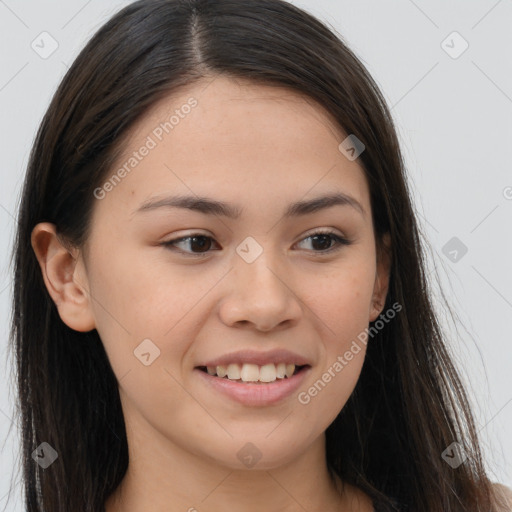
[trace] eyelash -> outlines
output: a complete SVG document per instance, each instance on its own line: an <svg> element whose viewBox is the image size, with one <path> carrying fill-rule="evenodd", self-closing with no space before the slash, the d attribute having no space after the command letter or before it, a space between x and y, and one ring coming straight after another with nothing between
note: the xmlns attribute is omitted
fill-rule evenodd
<svg viewBox="0 0 512 512"><path fill-rule="evenodd" d="M310 234L301 240L302 241L321 235L329 236L338 244L325 250L319 251L313 251L314 256L321 256L339 251L344 246L351 245L352 242L332 231L328 230L324 231L318 231ZM193 233L187 236L167 241L159 244L171 250L177 251L188 256L195 257L202 257L207 256L210 251L199 253L192 253L176 249L175 244L195 238L202 238L214 240L212 237L199 233Z"/></svg>

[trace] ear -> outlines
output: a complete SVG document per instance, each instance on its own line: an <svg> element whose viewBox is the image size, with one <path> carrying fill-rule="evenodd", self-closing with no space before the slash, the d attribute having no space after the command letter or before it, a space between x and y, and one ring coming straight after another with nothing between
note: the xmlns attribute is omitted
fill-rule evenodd
<svg viewBox="0 0 512 512"><path fill-rule="evenodd" d="M40 266L45 285L52 299L57 306L60 318L69 328L82 332L86 332L96 328L90 300L89 288L82 260L77 259L78 250L71 248L63 243L56 232L55 224L45 222L38 224L33 228L31 236L31 244Z"/></svg>
<svg viewBox="0 0 512 512"><path fill-rule="evenodd" d="M382 243L377 245L377 265L375 282L370 311L369 321L375 321L382 311L384 307L389 286L390 271L391 263L391 245L389 233L385 233L382 238Z"/></svg>

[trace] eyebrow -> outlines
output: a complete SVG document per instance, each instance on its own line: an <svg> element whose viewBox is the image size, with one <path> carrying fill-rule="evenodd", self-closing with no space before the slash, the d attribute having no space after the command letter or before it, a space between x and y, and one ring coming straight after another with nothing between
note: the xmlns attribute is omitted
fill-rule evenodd
<svg viewBox="0 0 512 512"><path fill-rule="evenodd" d="M235 205L215 200L207 197L189 196L172 196L161 198L153 198L144 202L134 213L145 212L161 208L180 208L187 209L210 215L218 215L233 219L238 219L241 215L243 210ZM365 217L366 213L362 205L353 197L344 193L339 192L318 197L310 200L298 201L290 204L284 213L285 218L300 216L317 212L321 210L337 206L348 206L353 208Z"/></svg>

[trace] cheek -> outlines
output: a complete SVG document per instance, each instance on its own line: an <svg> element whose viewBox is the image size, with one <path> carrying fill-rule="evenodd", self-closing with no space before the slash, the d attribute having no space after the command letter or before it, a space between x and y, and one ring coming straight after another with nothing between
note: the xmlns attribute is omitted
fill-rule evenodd
<svg viewBox="0 0 512 512"><path fill-rule="evenodd" d="M371 258L360 258L358 265L340 267L339 271L316 281L316 288L312 284L308 287L315 292L308 291L308 305L315 314L316 329L322 340L322 353L319 366L305 388L301 389L302 394L298 397L301 404L315 409L321 417L333 420L346 403L357 383L365 358L367 336L366 332L369 322L369 311L373 290L375 271Z"/></svg>
<svg viewBox="0 0 512 512"><path fill-rule="evenodd" d="M348 362L342 354L338 355L317 373L308 386L301 390L297 396L298 401L302 406L310 411L309 418L315 418L315 431L324 431L334 420L344 407L355 388L359 378L364 360L365 346L361 344L357 354L352 354L352 359Z"/></svg>
<svg viewBox="0 0 512 512"><path fill-rule="evenodd" d="M201 301L222 277L224 271L200 270L198 266L179 267L167 263L164 256L148 261L147 252L130 247L123 247L122 243L116 243L115 247L110 247L93 255L94 271L90 278L93 309L98 332L103 342L113 369L118 378L135 369L145 368L138 357L149 352L150 356L144 356L151 362L151 367L163 366L167 368L178 367L201 326L200 318L196 316L205 310L199 306ZM158 252L159 248L151 248L152 253ZM142 380L146 379L148 375L142 374Z"/></svg>
<svg viewBox="0 0 512 512"><path fill-rule="evenodd" d="M357 265L340 265L339 271L330 273L324 276L320 274L304 282L304 288L309 306L313 309L319 319L324 325L324 329L330 339L334 338L334 345L339 349L346 343L351 336L357 336L361 330L368 326L370 309L375 279L375 267L370 259L361 257Z"/></svg>

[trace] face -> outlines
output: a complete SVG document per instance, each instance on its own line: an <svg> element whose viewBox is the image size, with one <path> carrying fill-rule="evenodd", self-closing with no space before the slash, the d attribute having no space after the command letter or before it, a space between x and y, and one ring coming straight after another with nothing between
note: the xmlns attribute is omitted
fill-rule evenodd
<svg viewBox="0 0 512 512"><path fill-rule="evenodd" d="M202 82L158 103L134 128L121 158L96 193L91 232L85 251L79 254L72 282L87 293L70 301L65 294L57 300L62 320L75 330L97 329L118 380L127 429L158 439L168 447L217 462L228 468L243 468L251 456L259 458L259 468L272 468L292 461L320 438L345 404L358 380L366 351L360 335L379 314L387 291L389 265L377 255L368 185L358 160L350 161L337 147L347 137L319 105L289 90L220 77ZM314 201L336 194L337 201ZM176 197L189 197L177 206Z"/></svg>

